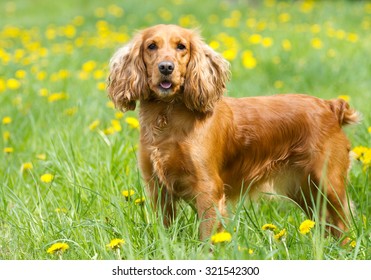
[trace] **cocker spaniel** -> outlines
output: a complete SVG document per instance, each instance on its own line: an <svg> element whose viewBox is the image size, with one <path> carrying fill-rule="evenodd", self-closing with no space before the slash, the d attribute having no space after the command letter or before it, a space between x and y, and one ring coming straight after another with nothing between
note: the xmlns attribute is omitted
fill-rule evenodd
<svg viewBox="0 0 371 280"><path fill-rule="evenodd" d="M218 216L226 216L226 200L233 200L246 193L252 196L260 193L273 192L285 195L296 202L311 216L316 208L325 216L331 231L337 236L347 229L349 207L346 195L346 178L350 163L350 144L342 129L343 125L357 123L358 115L343 99L325 100L305 95L293 94L245 98L223 97L230 74L229 63L204 42L197 31L185 29L175 25L157 25L139 32L128 44L117 51L111 59L108 86L109 95L117 108L126 111L135 109L136 102L140 100L140 138L139 161L141 171L154 206L160 206L164 214L164 224L168 225L176 214L175 201L182 199L193 202L201 219L200 236L204 239L210 236L213 230L221 227Z"/></svg>

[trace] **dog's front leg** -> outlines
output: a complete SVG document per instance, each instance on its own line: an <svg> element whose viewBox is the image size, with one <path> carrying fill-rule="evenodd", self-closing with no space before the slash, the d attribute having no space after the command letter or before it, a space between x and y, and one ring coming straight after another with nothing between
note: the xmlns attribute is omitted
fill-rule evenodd
<svg viewBox="0 0 371 280"><path fill-rule="evenodd" d="M159 212L163 213L162 219L164 226L167 227L170 225L176 214L176 210L175 205L176 200L167 190L167 188L164 182L166 178L163 174L161 166L161 156L158 152L158 149L153 149L155 150L148 149L146 145L142 144L139 151L140 161L140 166L146 185L147 193L149 197L153 208L157 216L156 217L161 217L161 215L159 216ZM155 174L155 170L161 174L163 181ZM153 167L156 166L157 170Z"/></svg>
<svg viewBox="0 0 371 280"><path fill-rule="evenodd" d="M198 194L196 198L196 206L199 218L201 222L200 227L200 238L203 240L209 238L214 230L221 231L222 226L219 220L218 222L218 217L222 217L226 215L225 198L223 183L221 180L217 180L216 179L217 183L210 181L206 183L202 186L203 191Z"/></svg>

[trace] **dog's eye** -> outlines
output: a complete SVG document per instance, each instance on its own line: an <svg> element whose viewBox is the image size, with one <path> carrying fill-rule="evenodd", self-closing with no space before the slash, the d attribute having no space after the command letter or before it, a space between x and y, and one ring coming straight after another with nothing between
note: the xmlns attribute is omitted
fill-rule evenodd
<svg viewBox="0 0 371 280"><path fill-rule="evenodd" d="M148 47L149 50L156 50L157 49L157 45L155 43L151 43Z"/></svg>
<svg viewBox="0 0 371 280"><path fill-rule="evenodd" d="M177 45L177 49L180 50L185 50L186 48L186 46L184 44L180 43Z"/></svg>

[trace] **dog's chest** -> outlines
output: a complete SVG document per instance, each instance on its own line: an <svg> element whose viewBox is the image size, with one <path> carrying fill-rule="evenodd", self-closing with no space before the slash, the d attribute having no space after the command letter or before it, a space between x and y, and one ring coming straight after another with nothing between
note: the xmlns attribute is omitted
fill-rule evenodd
<svg viewBox="0 0 371 280"><path fill-rule="evenodd" d="M188 154L184 152L181 144L168 142L163 145L151 147L150 158L154 175L158 178L159 183L167 188L168 192L179 197L188 197L189 186L192 185L192 175L195 172L192 168L193 165Z"/></svg>
<svg viewBox="0 0 371 280"><path fill-rule="evenodd" d="M174 195L183 197L187 195L187 190L194 182L196 172L193 161L195 157L192 142L196 137L196 117L182 106L173 106L163 107L160 111L156 106L141 111L141 148L145 153L146 161L150 163L151 167L151 172L150 176L158 179L159 183L165 186Z"/></svg>
<svg viewBox="0 0 371 280"><path fill-rule="evenodd" d="M187 190L192 182L195 172L192 160L191 150L186 139L188 138L176 129L176 132L170 131L171 127L168 127L167 118L158 119L157 125L153 127L153 130L146 136L150 136L151 141L144 144L149 153L148 152L149 161L151 162L153 174L158 180L160 184L165 186L169 192L176 196L183 197L187 197Z"/></svg>

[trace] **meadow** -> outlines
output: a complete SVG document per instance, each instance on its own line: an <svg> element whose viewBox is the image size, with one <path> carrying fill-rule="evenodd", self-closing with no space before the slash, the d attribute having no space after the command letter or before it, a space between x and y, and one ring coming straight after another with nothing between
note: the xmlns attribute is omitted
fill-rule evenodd
<svg viewBox="0 0 371 280"><path fill-rule="evenodd" d="M140 2L132 0L122 1L81 0L45 1L8 0L0 3L0 259L89 259L310 259L371 260L371 204L370 200L371 138L371 4L366 1L212 1L181 0ZM308 217L288 199L262 199L259 203L242 201L230 208L225 233L213 242L199 240L196 213L187 203L179 203L179 216L169 229L165 229L148 204L136 158L139 130L137 111L124 114L115 110L107 97L106 86L109 59L117 48L128 42L135 31L159 23L172 23L191 28L199 27L206 42L231 62L232 78L228 85L228 95L236 97L266 95L291 92L306 93L328 99L340 97L348 100L364 117L360 125L346 128L355 156L348 183L348 196L354 203L354 211L350 222L349 243L342 246L341 241L326 235L318 219L314 219L315 224L306 222L307 230L299 227Z"/></svg>

